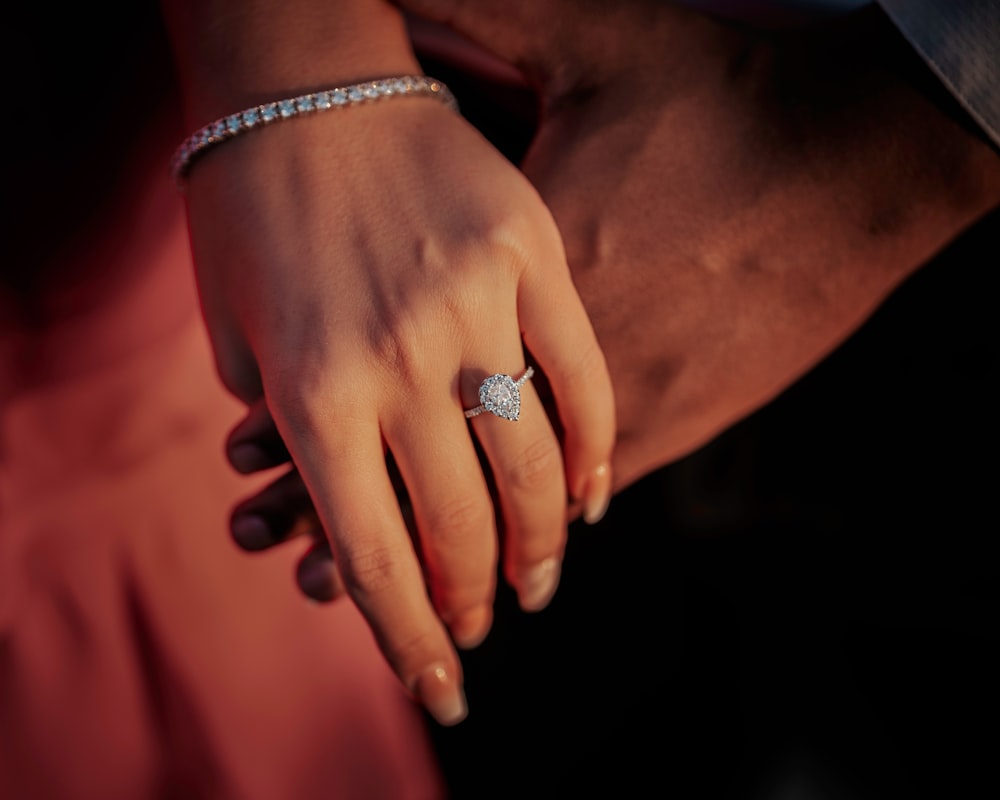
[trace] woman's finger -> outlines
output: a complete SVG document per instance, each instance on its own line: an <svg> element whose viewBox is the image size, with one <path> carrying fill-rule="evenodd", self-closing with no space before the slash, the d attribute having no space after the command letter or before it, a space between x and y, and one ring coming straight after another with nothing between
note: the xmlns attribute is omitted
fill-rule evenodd
<svg viewBox="0 0 1000 800"><path fill-rule="evenodd" d="M564 469L558 440L523 368L510 375L503 373L487 378L488 392L518 410L515 420L489 412L477 414L470 423L489 462L504 524L504 572L508 582L516 589L521 609L538 612L548 604L557 588L566 538L566 495ZM511 356L507 363L518 363L523 356Z"/></svg>
<svg viewBox="0 0 1000 800"><path fill-rule="evenodd" d="M286 439L300 444L292 451L326 532L345 589L370 625L378 645L401 682L441 724L452 725L464 719L468 710L462 688L461 665L450 637L429 599L422 569L387 470L377 410L355 394L338 393L336 386L352 384L339 381L321 396L289 395L285 386L287 414L276 413L276 421L283 432L295 431Z"/></svg>
<svg viewBox="0 0 1000 800"><path fill-rule="evenodd" d="M486 637L492 623L498 547L494 509L480 463L465 420L452 392L455 381L442 375L439 381L428 381L438 390L403 406L404 413L388 422L385 431L411 501L412 523L417 532L429 586L435 606L459 647L475 647Z"/></svg>
<svg viewBox="0 0 1000 800"><path fill-rule="evenodd" d="M567 271L531 271L525 275L519 296L519 309L525 344L544 372L557 410L563 439L562 448L570 497L581 504L584 520L592 524L600 520L607 508L612 492L611 460L616 434L615 408L612 384L604 357L589 319Z"/></svg>

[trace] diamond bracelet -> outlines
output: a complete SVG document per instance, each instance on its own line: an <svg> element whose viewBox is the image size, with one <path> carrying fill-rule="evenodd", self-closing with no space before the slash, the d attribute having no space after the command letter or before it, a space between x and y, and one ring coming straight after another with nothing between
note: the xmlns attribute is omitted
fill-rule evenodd
<svg viewBox="0 0 1000 800"><path fill-rule="evenodd" d="M434 96L453 110L458 111L458 104L452 92L441 82L425 76L407 75L347 85L255 106L221 118L195 131L177 148L171 159L171 173L179 188L193 161L211 147L233 137L276 121L303 115L331 110L392 97L415 96Z"/></svg>

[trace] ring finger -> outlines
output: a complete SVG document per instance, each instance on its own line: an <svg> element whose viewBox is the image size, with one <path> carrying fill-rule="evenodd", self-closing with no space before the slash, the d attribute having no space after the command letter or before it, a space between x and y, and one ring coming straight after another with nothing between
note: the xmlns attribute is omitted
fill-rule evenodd
<svg viewBox="0 0 1000 800"><path fill-rule="evenodd" d="M504 575L517 592L520 606L527 611L539 611L548 604L557 587L566 540L566 485L560 445L536 391L522 369L498 378L467 373L462 394L468 405L479 405L479 391L484 382L495 398L520 408L515 420L488 411L471 418L471 425L489 462L501 508L504 530Z"/></svg>

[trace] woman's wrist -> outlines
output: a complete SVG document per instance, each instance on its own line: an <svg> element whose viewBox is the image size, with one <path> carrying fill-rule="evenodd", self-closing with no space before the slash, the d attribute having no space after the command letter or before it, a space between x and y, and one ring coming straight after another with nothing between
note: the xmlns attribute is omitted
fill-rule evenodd
<svg viewBox="0 0 1000 800"><path fill-rule="evenodd" d="M215 120L199 129L186 138L175 151L171 160L171 172L180 189L191 164L205 152L219 144L235 137L287 119L368 104L381 100L426 97L436 98L454 110L458 110L457 102L448 88L442 83L432 78L418 75L404 75L325 89L316 92L278 100L245 109Z"/></svg>

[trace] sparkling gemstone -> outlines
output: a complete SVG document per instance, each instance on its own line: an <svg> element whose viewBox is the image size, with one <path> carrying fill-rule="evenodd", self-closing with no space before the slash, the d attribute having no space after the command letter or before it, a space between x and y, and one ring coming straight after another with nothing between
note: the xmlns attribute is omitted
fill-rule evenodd
<svg viewBox="0 0 1000 800"><path fill-rule="evenodd" d="M229 116L226 120L226 127L229 132L235 134L241 129L241 118L239 114Z"/></svg>
<svg viewBox="0 0 1000 800"><path fill-rule="evenodd" d="M357 87L352 87L348 89L347 94L348 99L352 102L357 102L361 101L364 97L361 89Z"/></svg>
<svg viewBox="0 0 1000 800"><path fill-rule="evenodd" d="M211 136L214 138L220 138L225 136L226 132L226 125L224 121L218 121L212 125L211 132Z"/></svg>
<svg viewBox="0 0 1000 800"><path fill-rule="evenodd" d="M331 104L330 92L323 91L316 94L315 96L315 106L319 109L324 110L330 108Z"/></svg>
<svg viewBox="0 0 1000 800"><path fill-rule="evenodd" d="M347 101L347 95L344 91L340 90L335 90L331 96L331 100L334 105L344 105Z"/></svg>
<svg viewBox="0 0 1000 800"><path fill-rule="evenodd" d="M315 107L313 98L311 95L308 95L297 98L296 105L299 112L305 112L314 110Z"/></svg>
<svg viewBox="0 0 1000 800"><path fill-rule="evenodd" d="M249 109L242 114L242 121L244 126L250 128L254 127L260 120L260 112L256 109Z"/></svg>
<svg viewBox="0 0 1000 800"><path fill-rule="evenodd" d="M373 83L365 86L363 90L365 97L372 99L377 98L379 95L377 85Z"/></svg>
<svg viewBox="0 0 1000 800"><path fill-rule="evenodd" d="M408 90L408 86L406 81L402 79L396 79L392 82L393 84L393 91L396 93L404 93Z"/></svg>
<svg viewBox="0 0 1000 800"><path fill-rule="evenodd" d="M520 389L509 375L497 374L486 379L482 384L479 391L480 401L486 410L497 416L510 420L516 421L519 417L520 405Z"/></svg>
<svg viewBox="0 0 1000 800"><path fill-rule="evenodd" d="M283 100L278 103L278 111L282 118L288 118L295 115L296 111L296 106L294 100Z"/></svg>
<svg viewBox="0 0 1000 800"><path fill-rule="evenodd" d="M277 108L275 104L271 103L263 107L261 111L261 117L264 122L270 122L277 118Z"/></svg>

